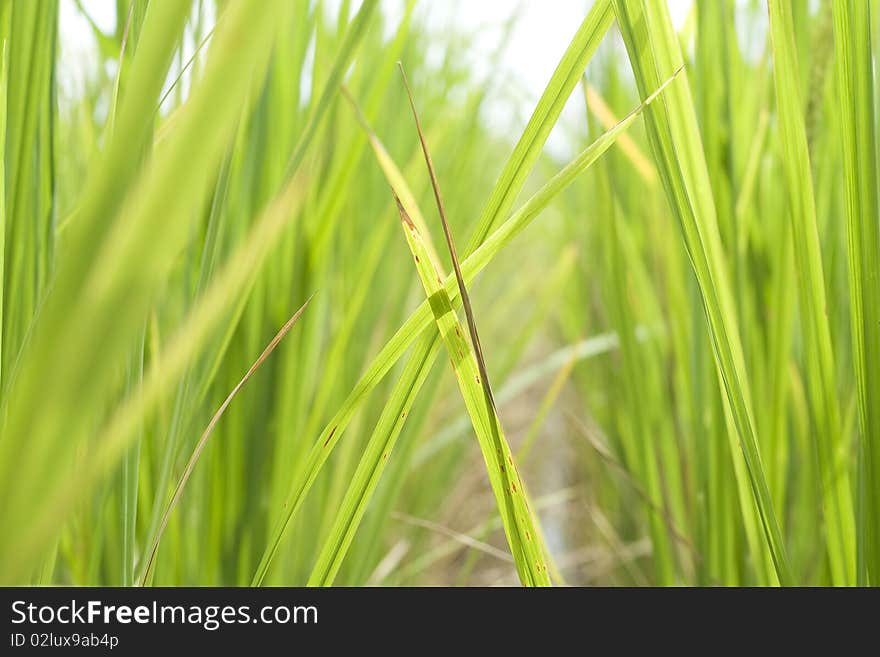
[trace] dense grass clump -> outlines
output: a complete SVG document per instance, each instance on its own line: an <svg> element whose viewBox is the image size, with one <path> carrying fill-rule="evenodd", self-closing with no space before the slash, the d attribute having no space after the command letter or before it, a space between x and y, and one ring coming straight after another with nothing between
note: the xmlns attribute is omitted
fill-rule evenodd
<svg viewBox="0 0 880 657"><path fill-rule="evenodd" d="M432 1L327 3L304 0L116 0L114 29L104 29L74 0L10 0L0 8L0 583L119 585L378 584L880 585L880 211L878 205L875 46L880 19L871 0L722 0L693 3L682 27L674 27L666 0L595 0L513 135L494 121L500 102L522 109L521 93L499 72L506 40L475 76L471 37L432 28ZM69 57L62 21L74 13L92 30L88 54Z"/></svg>

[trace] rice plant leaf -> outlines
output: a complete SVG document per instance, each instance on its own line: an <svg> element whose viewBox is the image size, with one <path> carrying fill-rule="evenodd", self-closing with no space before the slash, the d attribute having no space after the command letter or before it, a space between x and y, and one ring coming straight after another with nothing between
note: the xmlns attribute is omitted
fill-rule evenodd
<svg viewBox="0 0 880 657"><path fill-rule="evenodd" d="M486 399L491 411L497 414L494 398L489 380L481 345L467 288L461 272L461 268L454 241L446 215L436 174L420 121L413 96L403 65L398 63L414 119L417 132L428 171L442 226L448 249L452 262L457 285L460 297L465 314L472 346L482 382ZM405 213L402 205L396 197L400 209Z"/></svg>
<svg viewBox="0 0 880 657"><path fill-rule="evenodd" d="M188 3L179 0L161 4L151 15L144 28L143 41L128 70L130 86L118 111L116 125L125 138L112 139L89 179L77 228L65 240L51 291L42 302L39 319L28 329L28 344L14 346L15 368L6 368L3 404L9 408L0 446L0 497L12 512L3 514L0 524L12 523L1 530L0 558L10 569L0 568L0 578L22 572L13 568L19 560L29 562L35 558L34 547L15 548L16 541L28 534L14 529L17 517L34 518L48 511L43 503L47 486L41 483L35 491L28 490L42 478L55 482L57 470L69 459L70 450L79 440L76 424L88 421L93 400L112 379L102 374L99 363L112 364L114 358L94 359L87 354L105 346L101 330L94 327L100 316L87 311L80 294L96 249L137 173L137 167L153 129L152 121L143 122L139 107L158 95L188 10ZM12 8L14 15L20 11L51 10L51 3L15 3ZM12 111L16 117L26 96L16 92ZM14 51L36 53L44 50L29 43ZM70 380L79 377L93 378L91 387ZM13 345L6 334L3 346L8 356ZM46 398L53 399L52 412L43 412ZM15 314L32 320L26 309L18 307ZM27 113L31 121L40 114L33 105ZM33 169L29 166L15 166L21 174ZM77 357L83 356L88 366L80 366ZM34 207L30 207L28 221L33 222ZM21 131L6 132L21 139ZM90 331L83 322L93 323Z"/></svg>
<svg viewBox="0 0 880 657"><path fill-rule="evenodd" d="M171 499L168 503L162 517L158 531L148 551L148 557L140 578L140 584L144 585L151 572L162 536L171 514L181 498L183 491L210 436L223 414L234 398L247 382L255 373L296 323L313 298L313 293L279 330L241 379L230 392L212 417L199 439L176 485Z"/></svg>
<svg viewBox="0 0 880 657"><path fill-rule="evenodd" d="M837 73L840 137L844 156L843 165L846 199L850 309L854 365L858 395L861 442L860 458L864 464L865 480L860 493L864 497L858 506L857 579L860 585L880 583L880 223L878 219L876 107L874 103L872 38L871 27L876 18L876 6L868 0L841 0L833 3L835 54Z"/></svg>
<svg viewBox="0 0 880 657"><path fill-rule="evenodd" d="M608 332L591 337L561 348L537 363L510 377L501 387L497 396L498 405L503 406L510 403L527 390L538 381L555 373L557 381L560 374L571 365L616 351L620 346L619 336L614 332ZM449 423L435 434L418 449L413 463L418 466L430 459L436 452L467 433L471 427L469 419L465 413ZM637 332L639 340L646 340L647 332L642 330ZM528 454L527 450L523 455L517 454L520 459ZM519 449L524 450L526 442Z"/></svg>
<svg viewBox="0 0 880 657"><path fill-rule="evenodd" d="M757 443L750 391L729 278L723 253L714 203L692 98L686 75L682 75L663 96L662 102L653 104L646 115L647 132L656 164L669 205L677 218L688 255L700 290L720 383L738 442L732 449L734 464L742 458L744 467L737 473L742 491L745 475L754 500L740 499L746 518L756 509L779 581L784 584L793 581L781 531L771 500ZM665 76L683 66L684 59L664 0L615 0L614 9L640 93L643 97Z"/></svg>
<svg viewBox="0 0 880 657"><path fill-rule="evenodd" d="M7 394L15 376L16 366L48 282L49 265L55 254L50 228L55 210L56 181L52 165L55 147L51 132L57 114L54 94L56 45L58 34L58 3L52 1L37 3L4 3L5 23L4 49L6 61L5 150L4 266L3 270L4 294L2 357L2 394Z"/></svg>
<svg viewBox="0 0 880 657"><path fill-rule="evenodd" d="M215 27L212 27L197 45L192 54L171 83L167 88L157 103L157 111L161 108L164 102L177 87L180 83L186 73L194 63L199 55L204 51L205 47L214 35Z"/></svg>
<svg viewBox="0 0 880 657"><path fill-rule="evenodd" d="M776 93L782 148L782 163L786 181L798 283L801 323L806 354L806 376L819 463L829 563L834 585L855 584L855 522L847 468L837 466L843 445L827 305L806 132L802 110L798 64L790 0L768 0Z"/></svg>
<svg viewBox="0 0 880 657"><path fill-rule="evenodd" d="M287 166L286 177L292 175L298 168L313 139L317 132L316 128L326 115L328 107L337 96L337 91L345 73L350 65L358 46L362 40L371 17L379 0L364 0L347 31L338 50L330 71L321 88L321 93L318 100L311 109L305 126L289 160Z"/></svg>
<svg viewBox="0 0 880 657"><path fill-rule="evenodd" d="M460 264L451 230L448 222L436 173L423 131L413 95L402 63L398 63L403 80L431 183L467 323L470 339L470 348L477 366L478 377L483 392L484 412L491 429L491 436L483 436L484 456L488 468L499 467L504 490L514 491L513 502L510 510L515 523L513 528L505 527L512 551L516 552L514 540L518 542L523 554L522 562L516 560L521 580L525 584L550 585L550 574L545 559L550 561L551 555L546 547L538 519L531 514L527 488L521 480L512 454L503 433L467 288L462 276ZM459 385L472 388L473 384L468 372L459 372ZM406 227L412 224L403 205L395 194L399 211ZM451 338L443 337L451 356L457 346ZM435 317L442 336L443 332L442 320L435 311ZM502 462L493 464L489 460L494 453ZM461 337L461 326L454 326L456 337ZM434 261L434 273L439 272L438 262ZM458 319L454 311L450 314L457 324ZM561 580L554 565L554 577ZM496 500L501 506L502 498L498 498L496 489ZM503 496L504 503L510 501L508 496ZM427 282L423 275L423 286ZM429 239L421 241L430 243Z"/></svg>
<svg viewBox="0 0 880 657"><path fill-rule="evenodd" d="M19 562L31 560L50 537L55 510L46 503L53 493L43 482L52 481L63 487L78 476L70 467L72 451L85 438L114 383L113 371L140 331L153 295L160 288L188 231L240 117L251 86L262 78L277 28L272 15L283 10L281 1L254 11L254 2L230 2L212 45L210 61L200 82L194 86L175 126L141 173L141 151L151 134L155 104L190 3L170 0L150 7L129 72L127 89L121 102L113 138L76 221L72 225L54 279L22 359L21 370L10 391L8 420L0 446L0 498L17 512L0 518L0 580L21 571ZM28 533L10 529L22 515L31 519ZM41 412L47 397L53 400L52 413ZM243 53L235 46L243 41L252 45Z"/></svg>
<svg viewBox="0 0 880 657"><path fill-rule="evenodd" d="M401 394L396 387L385 405L374 430L363 452L341 503L330 531L325 540L314 565L308 581L309 586L331 586L340 569L369 503L377 487L418 392L431 372L431 368L423 366L426 359L435 359L441 342L430 335L420 338L400 375L400 381L414 382Z"/></svg>
<svg viewBox="0 0 880 657"><path fill-rule="evenodd" d="M475 350L468 344L436 266L431 259L423 237L398 198L399 212L408 243L440 333L448 351L458 383L481 447L492 487L503 520L508 542L522 583L527 586L550 585L549 576L534 519L526 501L522 484L508 444L493 405L488 403L483 381L479 372Z"/></svg>
<svg viewBox="0 0 880 657"><path fill-rule="evenodd" d="M47 492L46 512L33 520L27 538L33 542L51 533L69 512L74 502L94 489L113 469L132 442L143 419L151 414L167 392L169 383L178 380L192 360L193 354L198 351L235 301L242 297L266 258L267 254L302 202L304 179L295 177L266 209L244 242L217 273L208 287L164 348L151 363L142 380L117 407L96 439L94 451L79 477L64 479Z"/></svg>
<svg viewBox="0 0 880 657"><path fill-rule="evenodd" d="M625 134L618 141L618 147L631 163L634 168L649 186L657 185L657 175L654 166L631 137ZM604 129L610 129L619 121L612 110L607 104L599 92L584 78L583 83L584 97L588 110L598 118Z"/></svg>
<svg viewBox="0 0 880 657"><path fill-rule="evenodd" d="M11 3L4 3L0 8L0 390L2 390L3 368L6 364L3 359L4 347L4 320L3 311L5 304L5 287L6 267L5 263L7 219L6 202L6 160L7 108L7 98L9 82L9 66Z"/></svg>

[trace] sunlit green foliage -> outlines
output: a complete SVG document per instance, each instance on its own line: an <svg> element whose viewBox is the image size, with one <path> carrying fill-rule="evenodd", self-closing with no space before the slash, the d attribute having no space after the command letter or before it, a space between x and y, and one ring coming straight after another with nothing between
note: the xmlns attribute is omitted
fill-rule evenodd
<svg viewBox="0 0 880 657"><path fill-rule="evenodd" d="M880 227L877 183L877 7L869 0L716 0L692 3L683 24L675 25L666 0L594 0L571 35L539 98L526 99L501 64L511 23L501 25L499 51L486 55L467 31L440 30L431 22L436 1L116 0L113 28L102 27L77 0L3 0L0 17L0 583L207 585L524 584L878 585L880 574ZM457 280L398 63L405 65L461 266ZM75 15L89 47L70 56L64 34ZM510 126L495 118L512 108ZM462 309L462 285L473 307Z"/></svg>

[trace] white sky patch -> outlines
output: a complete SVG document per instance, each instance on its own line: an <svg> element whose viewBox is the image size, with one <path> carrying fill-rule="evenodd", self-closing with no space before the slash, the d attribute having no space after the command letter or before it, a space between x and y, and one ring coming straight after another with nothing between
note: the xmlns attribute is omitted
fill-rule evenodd
<svg viewBox="0 0 880 657"><path fill-rule="evenodd" d="M469 65L476 81L491 80L493 87L485 113L489 127L502 133L518 134L537 102L567 46L592 4L592 0L420 0L416 10L432 32L455 31L469 36ZM74 0L61 0L60 26L62 45L61 82L69 93L82 88L85 73L94 63L97 53L91 26L78 10ZM573 97L566 107L561 120L567 128L554 130L548 143L550 151L562 157L572 156L583 144L568 144L570 134L583 132L583 100ZM109 34L115 26L115 4L106 0L82 0L83 7L98 27ZM669 0L670 13L676 28L682 27L694 0ZM382 7L389 19L389 27L393 28L403 11L403 0L382 0ZM513 16L518 18L502 45L503 27ZM328 10L335 13L339 0L329 0ZM492 62L494 55L503 44L503 50L495 66ZM443 53L428 51L439 60Z"/></svg>
<svg viewBox="0 0 880 657"><path fill-rule="evenodd" d="M505 133L519 134L541 95L572 38L593 4L590 0L446 0L429 0L419 5L427 18L428 27L449 25L472 36L472 71L477 79L492 79L499 93L492 93L488 99L485 115L490 128ZM571 134L585 134L585 108L579 93L575 92L563 111L560 121L561 125L553 130L546 147L553 154L566 159L575 155L585 144L571 142ZM668 4L673 23L678 30L682 27L692 6L692 0L669 0ZM492 68L492 58L501 44L504 23L514 16L518 18L506 38L497 68Z"/></svg>

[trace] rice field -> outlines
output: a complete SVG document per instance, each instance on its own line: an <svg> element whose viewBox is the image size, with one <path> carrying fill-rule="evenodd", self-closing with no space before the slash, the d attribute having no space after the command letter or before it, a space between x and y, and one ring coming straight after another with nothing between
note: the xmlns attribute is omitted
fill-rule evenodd
<svg viewBox="0 0 880 657"><path fill-rule="evenodd" d="M880 584L880 232L875 57L880 39L880 13L870 0L697 0L674 22L666 0L573 0L583 15L538 97L500 73L515 13L488 25L441 28L434 17L440 0L105 0L115 23L103 26L79 0L2 0L0 21L0 584L87 585L339 585L868 586ZM89 46L72 56L64 25L75 14ZM500 34L494 53L474 47L481 29Z"/></svg>

